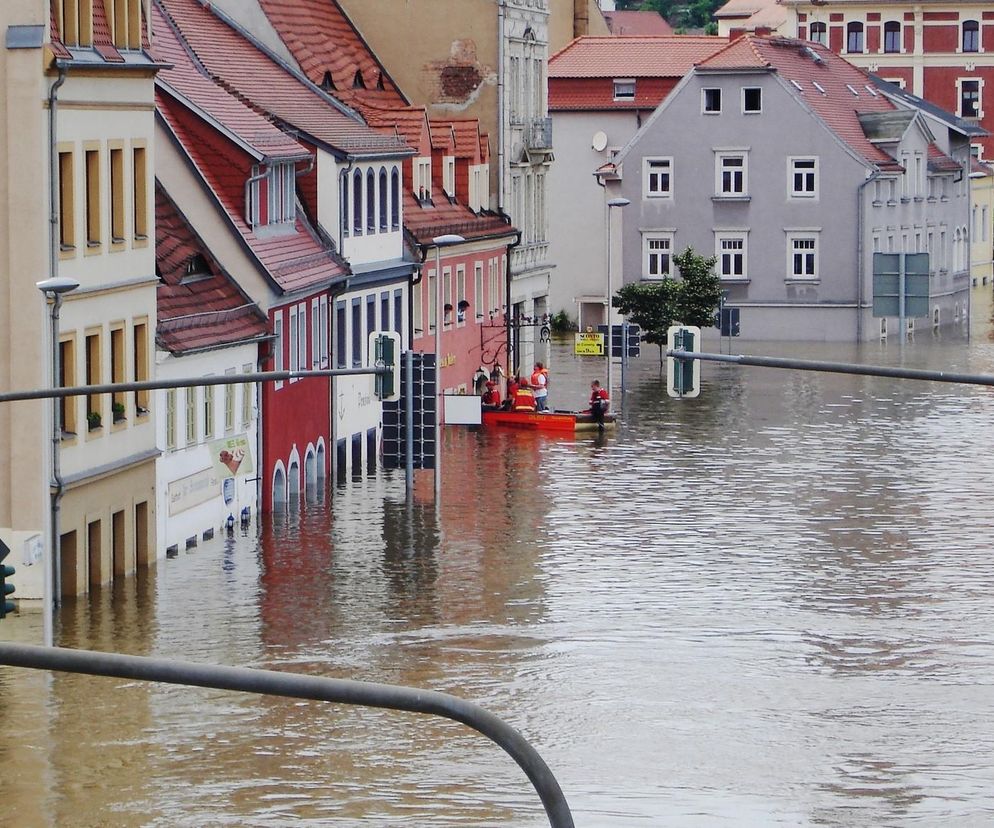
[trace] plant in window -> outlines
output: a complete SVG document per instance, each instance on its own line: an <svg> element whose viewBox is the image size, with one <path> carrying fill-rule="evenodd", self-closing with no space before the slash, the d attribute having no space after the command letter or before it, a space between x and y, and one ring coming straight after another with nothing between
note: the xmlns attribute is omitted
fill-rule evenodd
<svg viewBox="0 0 994 828"><path fill-rule="evenodd" d="M112 413L114 423L124 420L126 411L124 404L119 402L112 403Z"/></svg>
<svg viewBox="0 0 994 828"><path fill-rule="evenodd" d="M95 430L101 427L102 419L101 414L96 411L92 411L87 414L87 421L89 430Z"/></svg>

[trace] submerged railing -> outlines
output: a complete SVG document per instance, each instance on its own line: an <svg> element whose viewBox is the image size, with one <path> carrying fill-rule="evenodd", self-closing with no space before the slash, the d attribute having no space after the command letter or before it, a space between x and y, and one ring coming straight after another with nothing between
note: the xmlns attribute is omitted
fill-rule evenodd
<svg viewBox="0 0 994 828"><path fill-rule="evenodd" d="M477 705L446 693L399 686L257 669L203 664L147 657L0 642L0 664L20 667L166 683L379 708L440 716L462 723L489 738L509 754L529 778L540 798L552 828L575 828L572 816L560 786L546 763L525 738L507 723Z"/></svg>

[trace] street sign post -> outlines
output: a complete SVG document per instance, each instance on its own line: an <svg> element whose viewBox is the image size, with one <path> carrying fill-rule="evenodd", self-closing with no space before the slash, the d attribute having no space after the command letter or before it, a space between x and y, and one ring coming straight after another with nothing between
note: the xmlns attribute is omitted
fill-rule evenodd
<svg viewBox="0 0 994 828"><path fill-rule="evenodd" d="M873 318L898 317L902 343L906 335L906 318L927 318L929 314L929 253L873 253Z"/></svg>
<svg viewBox="0 0 994 828"><path fill-rule="evenodd" d="M700 394L700 362L696 359L683 359L667 356L667 391L669 396L678 398L695 397ZM701 342L701 331L699 327L674 325L668 328L668 350L694 351Z"/></svg>

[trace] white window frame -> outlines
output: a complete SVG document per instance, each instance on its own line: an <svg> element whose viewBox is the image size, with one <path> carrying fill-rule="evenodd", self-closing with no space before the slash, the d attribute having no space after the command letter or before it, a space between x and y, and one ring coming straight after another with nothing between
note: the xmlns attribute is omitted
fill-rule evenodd
<svg viewBox="0 0 994 828"><path fill-rule="evenodd" d="M787 158L788 172L788 196L793 199L817 200L819 196L819 160L817 156L791 156ZM796 178L800 174L807 180L810 176L811 190L805 189L797 190L796 185ZM808 163L813 161L813 167L798 168L798 162Z"/></svg>
<svg viewBox="0 0 994 828"><path fill-rule="evenodd" d="M328 296L324 295L320 297L319 312L319 342L320 364L323 369L329 367L329 321Z"/></svg>
<svg viewBox="0 0 994 828"><path fill-rule="evenodd" d="M422 337L425 333L424 324L424 319L423 296L427 275L426 273L421 279L412 286L412 340Z"/></svg>
<svg viewBox="0 0 994 828"><path fill-rule="evenodd" d="M791 229L786 231L786 281L793 282L814 283L820 281L820 228L815 229ZM810 255L812 259L813 273L809 275L804 273L798 274L795 268L795 253L802 255ZM805 252L808 248L794 248L798 242L814 242L810 253Z"/></svg>
<svg viewBox="0 0 994 828"><path fill-rule="evenodd" d="M721 113L722 107L722 89L719 87L704 87L701 91L701 113L705 115L717 115ZM717 93L717 109L708 109L708 93Z"/></svg>
<svg viewBox="0 0 994 828"><path fill-rule="evenodd" d="M643 160L644 173L643 180L643 199L673 199L673 179L674 165L672 157L648 157ZM665 164L665 174L668 181L665 190L659 185L659 178L664 173L657 169ZM653 178L657 177L657 187L653 187Z"/></svg>
<svg viewBox="0 0 994 828"><path fill-rule="evenodd" d="M455 197L455 182L456 176L455 174L456 164L454 156L445 156L443 170L444 181L443 188L446 194L451 197Z"/></svg>
<svg viewBox="0 0 994 828"><path fill-rule="evenodd" d="M726 282L749 281L748 242L748 230L727 230L715 229L714 233L715 241L716 271L721 281ZM731 272L732 268L726 271L726 263L731 262L737 255L741 260L741 273ZM730 244L738 244L740 248L725 247L726 242Z"/></svg>
<svg viewBox="0 0 994 828"><path fill-rule="evenodd" d="M307 302L304 302L297 305L298 327L298 362L299 370L306 370L307 366L308 318Z"/></svg>
<svg viewBox="0 0 994 828"><path fill-rule="evenodd" d="M715 152L715 196L721 198L747 198L749 193L748 180L748 152L744 150L723 150ZM740 168L741 182L741 189L724 190L724 184L725 162L734 159L741 159L742 163ZM733 166L731 170L738 169Z"/></svg>
<svg viewBox="0 0 994 828"><path fill-rule="evenodd" d="M750 115L761 114L763 110L763 100L762 87L753 87L743 87L741 91L741 107L743 115ZM746 104L746 93L753 90L759 94L759 107L756 109L747 109Z"/></svg>
<svg viewBox="0 0 994 828"><path fill-rule="evenodd" d="M273 343L274 349L274 371L280 372L284 370L284 342L285 334L283 312L279 311L274 313L274 338ZM284 380L275 380L273 389L278 390L283 387Z"/></svg>
<svg viewBox="0 0 994 828"><path fill-rule="evenodd" d="M808 38L811 42L826 46L828 39L828 29L827 24L823 21L811 21L808 30ZM815 39L813 29L812 31L814 25L820 25L819 33L821 34L821 38Z"/></svg>
<svg viewBox="0 0 994 828"><path fill-rule="evenodd" d="M642 279L648 281L660 281L667 277L672 278L674 270L673 258L675 254L675 229L653 231L645 231L642 235ZM658 273L652 273L652 259L659 254L665 255L669 266L664 270L660 267ZM654 249L653 242L665 242L665 249L661 246Z"/></svg>
<svg viewBox="0 0 994 828"><path fill-rule="evenodd" d="M961 77L956 79L957 95L957 113L960 118L983 119L985 114L983 108L983 91L985 84L984 78L980 77ZM978 93L977 102L978 110L976 115L965 115L963 112L963 84L967 82L976 82L978 85Z"/></svg>
<svg viewBox="0 0 994 828"><path fill-rule="evenodd" d="M615 78L613 81L613 99L616 101L634 101L636 97L636 86L637 82L635 78Z"/></svg>
<svg viewBox="0 0 994 828"><path fill-rule="evenodd" d="M474 265L474 286L475 292L474 296L475 310L475 316L478 321L484 318L486 311L484 304L484 288L483 261L477 261Z"/></svg>

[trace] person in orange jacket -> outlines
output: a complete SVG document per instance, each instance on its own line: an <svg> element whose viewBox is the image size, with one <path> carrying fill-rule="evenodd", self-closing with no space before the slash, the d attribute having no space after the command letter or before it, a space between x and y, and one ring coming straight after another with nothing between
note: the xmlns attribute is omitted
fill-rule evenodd
<svg viewBox="0 0 994 828"><path fill-rule="evenodd" d="M522 380L513 398L513 410L518 411L536 411L536 401L534 393L526 381Z"/></svg>
<svg viewBox="0 0 994 828"><path fill-rule="evenodd" d="M544 411L548 410L547 400L548 392L548 383L549 373L541 361L535 363L533 373L530 379L530 385L534 390L534 394L536 402L536 410L540 411Z"/></svg>

